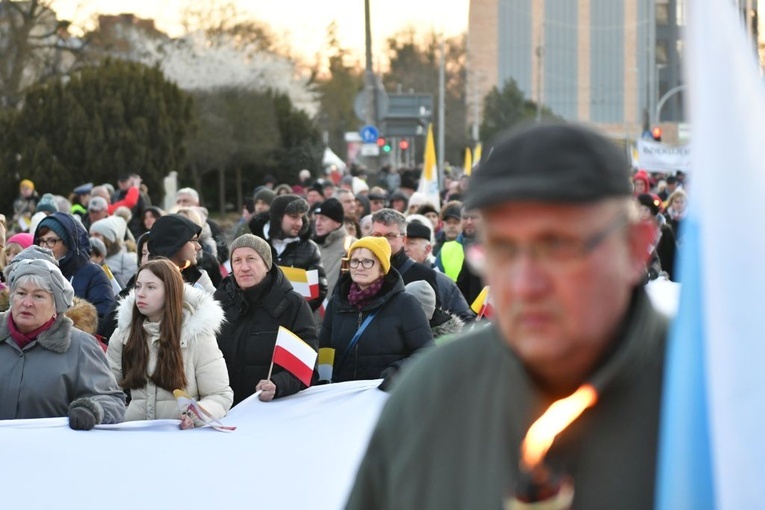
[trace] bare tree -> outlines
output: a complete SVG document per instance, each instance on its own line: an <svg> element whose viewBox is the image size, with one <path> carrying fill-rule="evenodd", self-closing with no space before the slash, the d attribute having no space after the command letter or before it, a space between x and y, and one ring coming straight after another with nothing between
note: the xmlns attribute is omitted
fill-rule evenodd
<svg viewBox="0 0 765 510"><path fill-rule="evenodd" d="M0 80L0 107L17 107L21 101L26 88L50 77L65 74L77 65L85 45L85 39L70 36L70 22L57 19L56 13L51 6L52 2L43 0L26 0L20 1L0 0Z"/></svg>

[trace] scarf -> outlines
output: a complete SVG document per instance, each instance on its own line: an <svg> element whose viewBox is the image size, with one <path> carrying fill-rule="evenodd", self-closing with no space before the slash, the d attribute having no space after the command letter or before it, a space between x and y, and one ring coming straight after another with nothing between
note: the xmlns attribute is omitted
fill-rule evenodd
<svg viewBox="0 0 765 510"><path fill-rule="evenodd" d="M355 282L351 283L348 296L348 300L350 305L360 310L372 302L381 289L384 281L384 277L381 277L372 283L365 289L361 289Z"/></svg>
<svg viewBox="0 0 765 510"><path fill-rule="evenodd" d="M11 336L22 351L26 345L36 340L38 335L47 330L52 326L56 319L56 316L52 317L45 323L43 325L28 333L24 333L19 330L12 318L12 314L10 312L7 316L7 324Z"/></svg>

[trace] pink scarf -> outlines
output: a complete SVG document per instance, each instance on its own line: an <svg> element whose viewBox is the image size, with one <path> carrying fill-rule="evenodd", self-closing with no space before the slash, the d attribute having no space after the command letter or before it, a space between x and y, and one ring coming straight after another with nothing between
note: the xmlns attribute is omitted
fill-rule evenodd
<svg viewBox="0 0 765 510"><path fill-rule="evenodd" d="M354 282L350 286L348 297L349 304L360 310L369 303L372 302L381 289L383 284L384 277L380 277L363 290Z"/></svg>

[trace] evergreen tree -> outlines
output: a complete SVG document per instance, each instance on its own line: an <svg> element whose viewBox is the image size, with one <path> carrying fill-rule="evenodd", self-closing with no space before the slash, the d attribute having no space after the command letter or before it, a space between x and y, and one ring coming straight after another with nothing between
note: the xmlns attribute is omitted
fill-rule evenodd
<svg viewBox="0 0 765 510"><path fill-rule="evenodd" d="M537 103L526 98L514 79L505 82L501 91L495 86L484 98L482 121L480 128L480 136L481 140L489 141L498 133L514 126L519 123L535 119L537 115ZM543 107L541 113L543 119L558 119L549 108Z"/></svg>
<svg viewBox="0 0 765 510"><path fill-rule="evenodd" d="M114 182L119 174L139 173L147 185L154 200L161 198L163 178L171 171L183 173L186 163L186 141L192 125L192 100L164 77L159 69L117 60L106 60L102 65L83 69L66 81L58 80L32 87L27 93L22 109L10 117L11 133L0 149L0 176L7 184L27 177L36 182L39 190L67 196L75 186L84 182ZM10 204L7 193L2 199L6 209Z"/></svg>

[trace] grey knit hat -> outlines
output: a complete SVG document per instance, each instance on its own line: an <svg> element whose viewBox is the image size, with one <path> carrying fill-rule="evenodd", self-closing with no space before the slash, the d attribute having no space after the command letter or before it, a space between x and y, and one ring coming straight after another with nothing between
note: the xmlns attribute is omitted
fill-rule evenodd
<svg viewBox="0 0 765 510"><path fill-rule="evenodd" d="M435 292L431 286L424 280L417 280L411 282L405 286L405 292L414 296L420 303L429 321L435 312L436 304L436 297Z"/></svg>
<svg viewBox="0 0 765 510"><path fill-rule="evenodd" d="M272 255L271 246L266 241L259 237L252 234L244 234L234 240L230 246L230 260L233 258L234 252L237 248L247 247L251 248L257 252L261 257L270 271L272 264Z"/></svg>
<svg viewBox="0 0 765 510"><path fill-rule="evenodd" d="M39 276L50 283L57 313L64 313L73 305L74 292L73 288L69 281L65 278L56 264L42 258L32 259L27 258L19 261L14 258L9 275L9 285L12 291L15 290L18 281L21 277L31 275Z"/></svg>

